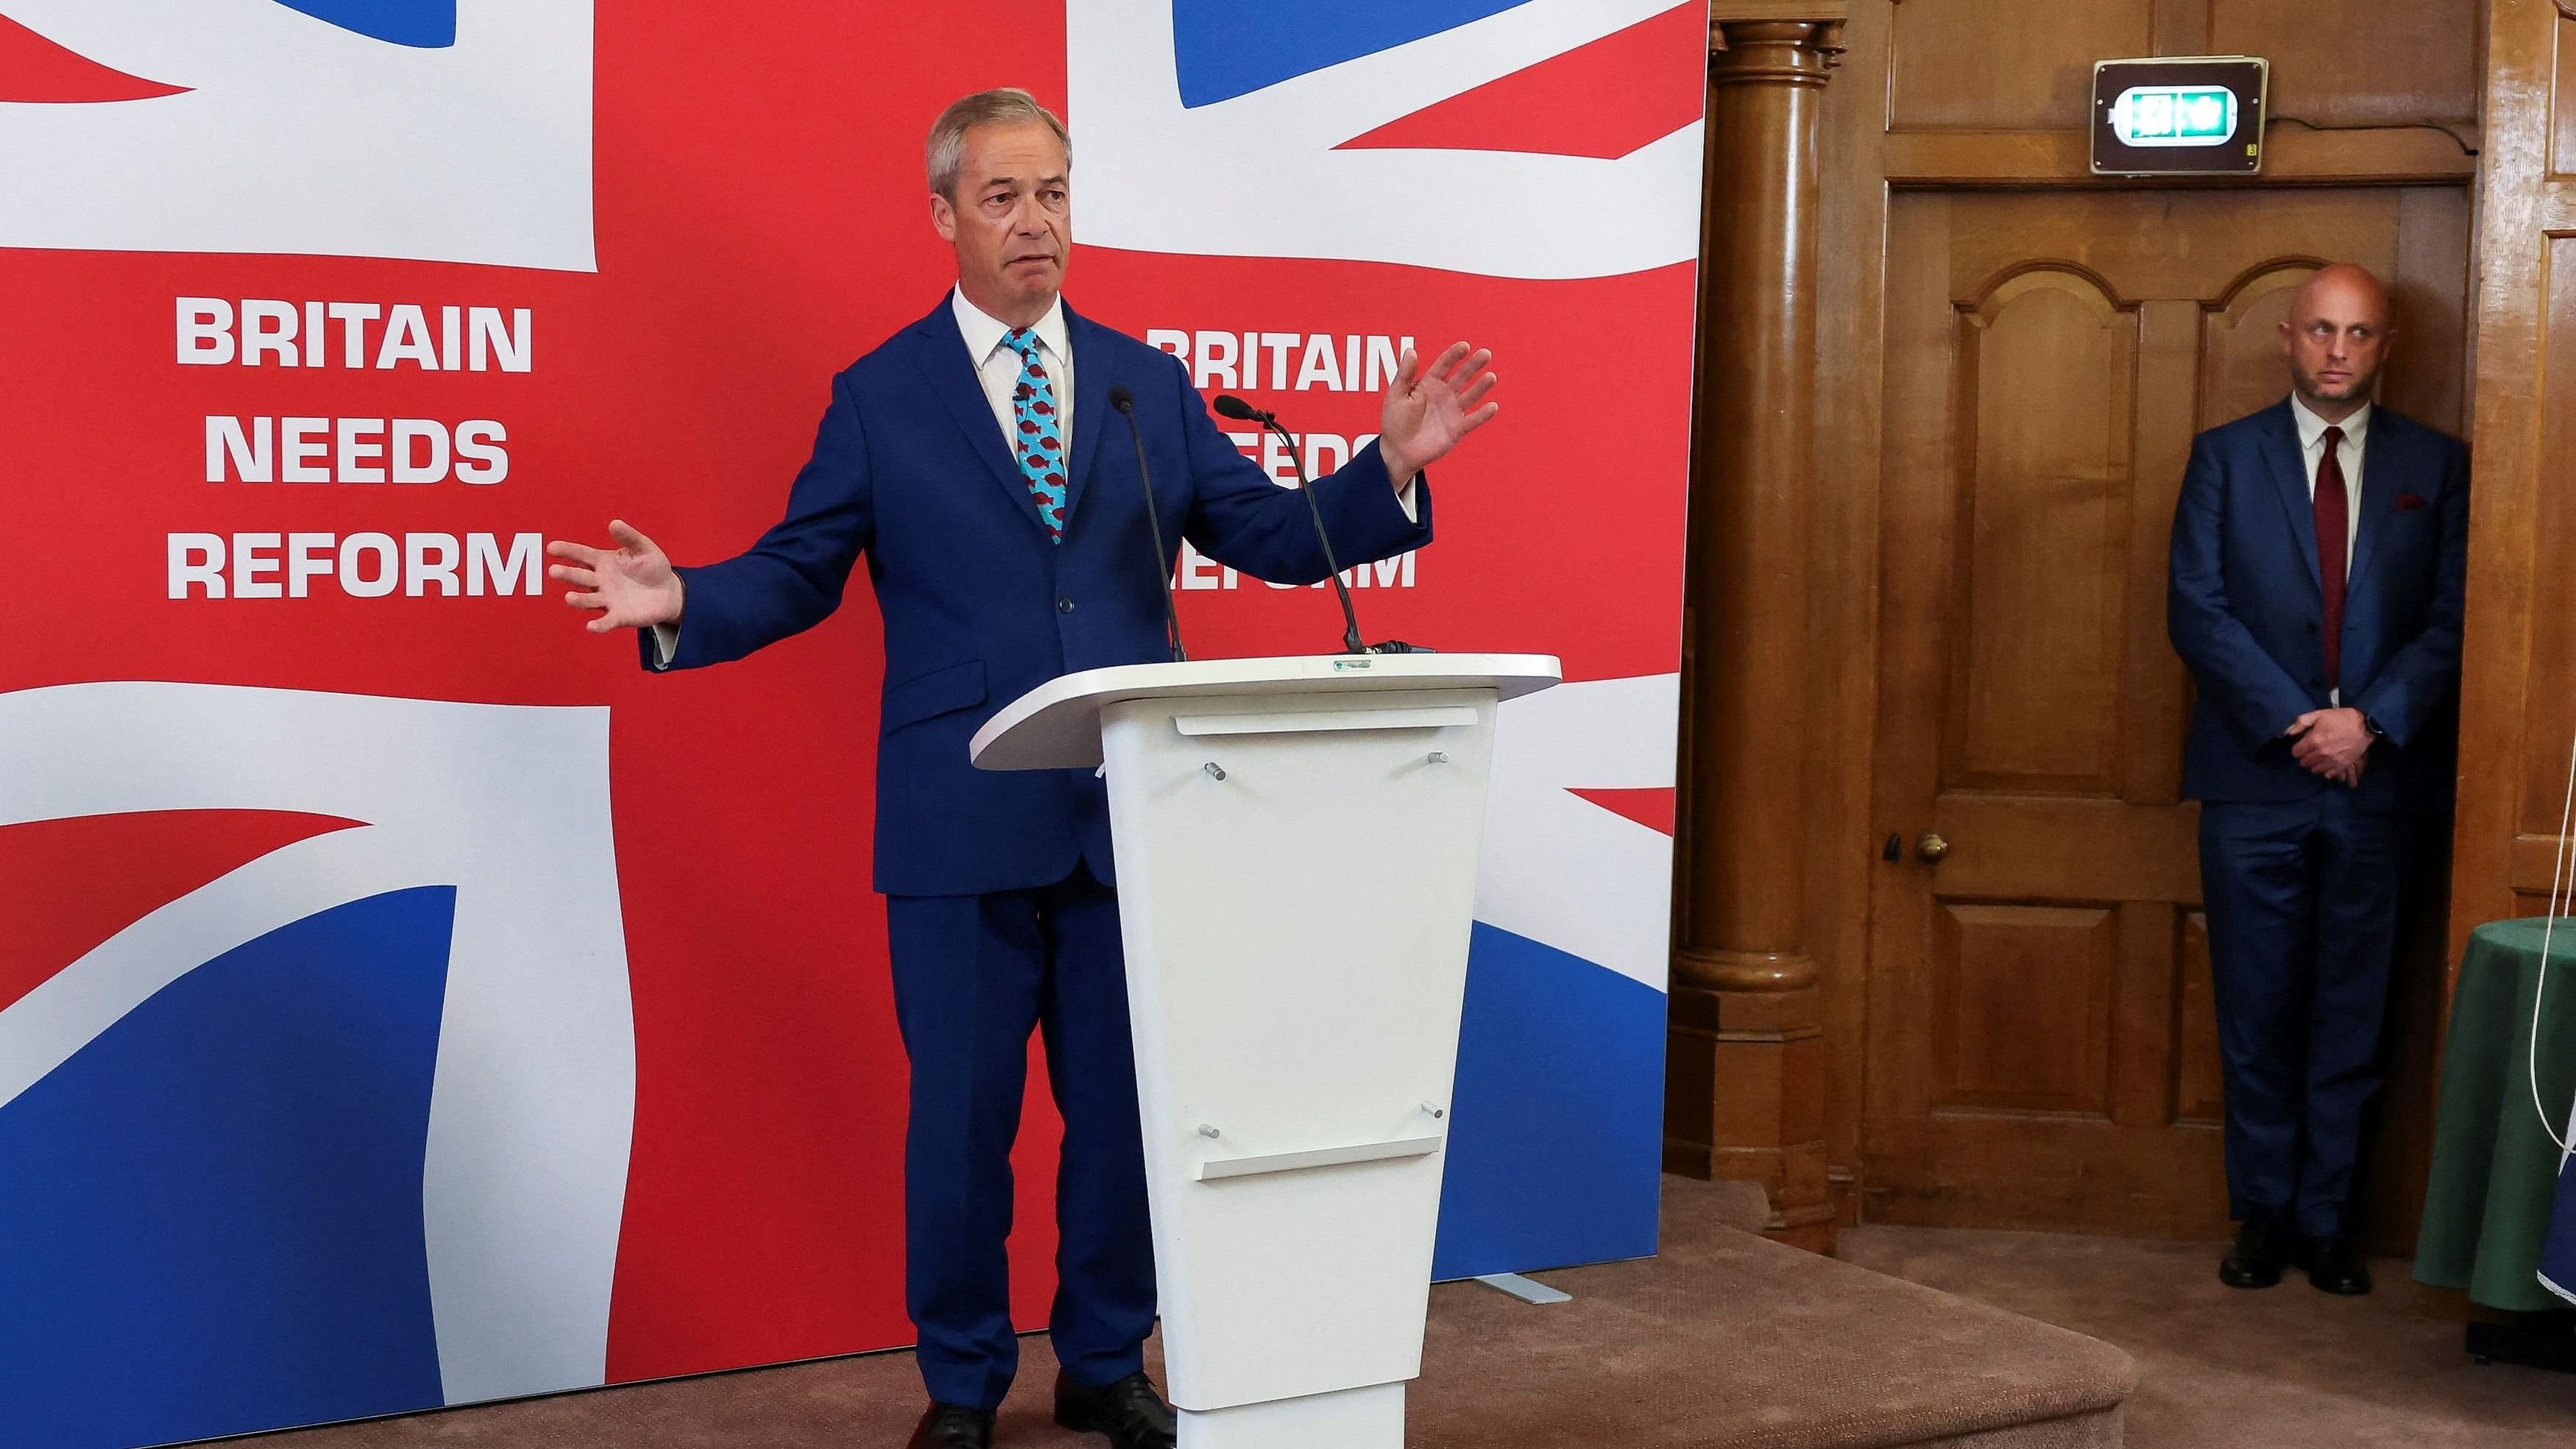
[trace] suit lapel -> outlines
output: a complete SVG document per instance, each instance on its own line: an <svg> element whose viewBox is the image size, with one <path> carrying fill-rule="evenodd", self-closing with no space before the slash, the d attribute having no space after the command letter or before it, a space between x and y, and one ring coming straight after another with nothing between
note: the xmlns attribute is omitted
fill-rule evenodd
<svg viewBox="0 0 2576 1449"><path fill-rule="evenodd" d="M1125 425L1108 422L1111 348L1093 344L1106 330L1077 315L1069 305L1064 309L1069 344L1074 354L1075 393L1068 488L1064 519L1068 532L1079 507L1103 432Z"/></svg>
<svg viewBox="0 0 2576 1449"><path fill-rule="evenodd" d="M2400 489L2399 475L2409 461L2401 435L2392 437L2392 415L2375 406L2364 448L2363 479L2357 534L2347 580L2347 592L2358 586L2370 562Z"/></svg>
<svg viewBox="0 0 2576 1449"><path fill-rule="evenodd" d="M914 325L913 361L963 434L966 442L1033 527L1045 529L1031 490L1007 448L947 298L929 316Z"/></svg>
<svg viewBox="0 0 2576 1449"><path fill-rule="evenodd" d="M2322 597L2322 577L2319 569L2313 507L2303 452L2289 401L2285 399L2267 414L2263 451L2305 569Z"/></svg>

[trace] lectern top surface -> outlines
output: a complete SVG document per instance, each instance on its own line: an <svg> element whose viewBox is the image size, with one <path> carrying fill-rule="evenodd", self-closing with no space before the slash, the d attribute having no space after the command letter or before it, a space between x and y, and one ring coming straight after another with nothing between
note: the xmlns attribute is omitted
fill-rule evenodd
<svg viewBox="0 0 2576 1449"><path fill-rule="evenodd" d="M970 742L970 757L979 768L1001 770L1096 766L1102 758L1098 714L1106 704L1143 698L1328 693L1453 688L1492 689L1505 701L1561 683L1561 664L1555 656L1512 654L1415 654L1411 655L1308 656L1157 663L1096 669L1058 677L1018 698L988 721Z"/></svg>

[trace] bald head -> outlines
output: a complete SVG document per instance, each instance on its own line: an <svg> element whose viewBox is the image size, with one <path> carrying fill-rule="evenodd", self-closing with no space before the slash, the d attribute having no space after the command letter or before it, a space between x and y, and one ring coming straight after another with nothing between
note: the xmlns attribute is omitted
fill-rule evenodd
<svg viewBox="0 0 2576 1449"><path fill-rule="evenodd" d="M2341 263L2322 268L2299 289L2280 328L2295 390L2310 409L2329 422L2340 422L2368 401L2387 352L2392 331L2390 293L2366 268Z"/></svg>

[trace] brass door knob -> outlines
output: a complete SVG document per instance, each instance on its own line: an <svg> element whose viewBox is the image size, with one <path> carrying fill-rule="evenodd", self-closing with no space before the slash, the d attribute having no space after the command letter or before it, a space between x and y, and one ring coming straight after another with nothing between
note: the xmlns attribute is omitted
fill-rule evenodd
<svg viewBox="0 0 2576 1449"><path fill-rule="evenodd" d="M1918 839L1916 848L1919 856L1924 862L1937 864L1947 856L1951 848L1950 843L1938 833L1926 832Z"/></svg>

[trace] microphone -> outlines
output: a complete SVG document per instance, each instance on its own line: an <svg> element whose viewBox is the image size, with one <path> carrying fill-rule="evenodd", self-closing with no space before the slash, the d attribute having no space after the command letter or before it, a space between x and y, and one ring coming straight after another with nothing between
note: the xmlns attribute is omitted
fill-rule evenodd
<svg viewBox="0 0 2576 1449"><path fill-rule="evenodd" d="M1302 462L1302 451L1295 436L1283 428L1273 412L1254 407L1235 395L1223 394L1213 400L1214 411L1228 419L1257 422L1287 443L1292 467L1296 474L1346 622L1345 652L1351 654L1379 654L1426 653L1435 651L1399 641L1388 641L1374 645L1364 645L1349 588L1343 580L1312 486Z"/></svg>
<svg viewBox="0 0 2576 1449"><path fill-rule="evenodd" d="M1133 412L1134 402L1131 391L1123 384L1113 384L1107 394L1110 405L1126 419L1143 483L1144 499L1155 558L1156 577L1162 582L1162 599L1167 625L1167 637L1173 662L1186 662L1187 656L1183 645L1171 588L1172 557L1164 548L1147 457Z"/></svg>

